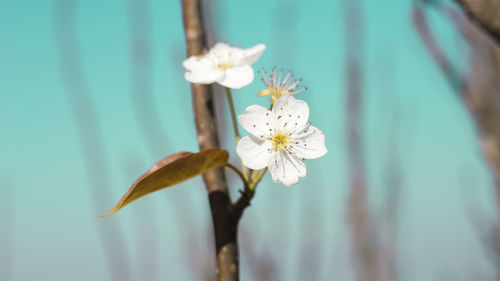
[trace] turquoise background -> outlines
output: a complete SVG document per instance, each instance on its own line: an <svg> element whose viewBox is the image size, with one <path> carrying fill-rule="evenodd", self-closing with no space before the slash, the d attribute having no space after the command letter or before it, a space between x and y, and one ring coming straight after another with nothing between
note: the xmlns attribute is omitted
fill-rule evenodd
<svg viewBox="0 0 500 281"><path fill-rule="evenodd" d="M95 106L104 148L94 159L106 158L110 171L109 197L98 198L91 195L77 126L62 83L58 46L55 40L55 1L0 1L0 108L2 156L0 162L0 280L111 280L110 265L97 227L118 226L119 234L107 232L111 241L124 241L121 251L111 250L113 259L130 280L199 280L214 268L211 224L205 192L200 177L141 199L108 218L96 217L108 211L135 180L158 159L181 150L194 151L198 150L191 110L190 90L181 64L185 56L180 1L137 1L94 1L77 1L76 28L85 80ZM371 212L377 223L378 232L384 236L388 229L384 222L387 166L391 156L399 157L403 181L397 219L397 261L402 280L469 280L470 276L493 276L494 269L480 237L489 227L493 218L492 179L478 147L475 129L467 113L420 42L411 20L412 1L365 1L363 5L365 28L365 70L364 131ZM267 44L267 49L254 68L277 66L292 70L310 90L295 96L308 102L311 109L310 121L325 132L329 152L325 157L307 162L308 176L291 188L275 184L266 176L241 223L242 280L260 280L252 269L255 263L275 268L276 280L353 280L347 227L347 180L344 123L345 107L343 10L340 1L245 1L211 0L209 21L215 28L217 40L249 47L259 43ZM168 139L152 152L135 116L131 90L133 67L131 56L131 17L141 4L148 8L144 37L151 46L152 90L161 128ZM458 65L466 65L467 47L456 30L441 14L430 11L430 21L444 47ZM264 86L256 78L254 84L234 92L237 113L241 113L251 104L267 104L267 99L254 96ZM218 88L219 127L230 129L227 107ZM220 135L224 147L231 152L233 164L238 162L230 130ZM234 195L240 184L233 174L228 173Z"/></svg>

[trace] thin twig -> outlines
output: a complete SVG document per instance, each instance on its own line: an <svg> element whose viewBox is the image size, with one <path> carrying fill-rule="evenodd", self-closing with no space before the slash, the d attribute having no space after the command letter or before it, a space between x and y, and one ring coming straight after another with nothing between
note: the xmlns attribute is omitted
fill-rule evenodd
<svg viewBox="0 0 500 281"><path fill-rule="evenodd" d="M230 88L226 87L225 88L226 94L228 101L231 115L232 123L234 131L236 142L238 143L240 139L240 135L236 117L234 105Z"/></svg>
<svg viewBox="0 0 500 281"><path fill-rule="evenodd" d="M226 87L225 88L226 94L228 101L228 103L230 110L232 122L236 143L240 142L240 135L236 116L235 111L234 103L232 98L232 94L230 88ZM241 166L243 170L243 174L245 178L245 180L249 180L249 170L243 163L241 159Z"/></svg>
<svg viewBox="0 0 500 281"><path fill-rule="evenodd" d="M226 166L227 167L233 170L240 178L243 182L245 187L245 189L250 189L248 184L247 180L240 170L231 164L229 163L227 163Z"/></svg>
<svg viewBox="0 0 500 281"><path fill-rule="evenodd" d="M267 171L268 169L267 167L262 170L251 180L250 187L251 190L254 190L255 188L259 183Z"/></svg>

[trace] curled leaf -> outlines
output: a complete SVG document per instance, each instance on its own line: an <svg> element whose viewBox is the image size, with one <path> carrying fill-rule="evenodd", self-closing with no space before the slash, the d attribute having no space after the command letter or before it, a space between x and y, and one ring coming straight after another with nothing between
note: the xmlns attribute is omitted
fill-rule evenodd
<svg viewBox="0 0 500 281"><path fill-rule="evenodd" d="M112 210L101 217L109 216L133 201L141 197L158 190L172 186L204 173L212 169L226 165L229 157L228 151L217 148L210 148L197 153L185 152L176 153L161 160L154 165L135 182Z"/></svg>

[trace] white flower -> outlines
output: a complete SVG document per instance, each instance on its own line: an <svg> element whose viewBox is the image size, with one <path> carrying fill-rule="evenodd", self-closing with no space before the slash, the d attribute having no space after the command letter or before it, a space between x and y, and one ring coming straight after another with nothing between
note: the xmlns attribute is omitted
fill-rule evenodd
<svg viewBox="0 0 500 281"><path fill-rule="evenodd" d="M274 104L280 97L284 96L293 95L303 91L307 90L307 87L302 88L297 90L298 86L302 79L294 79L294 76L290 70L284 77L283 74L283 69L280 69L279 73L277 73L277 68L273 67L269 76L267 72L263 67L262 70L257 72L260 74L262 80L266 87L267 88L258 93L258 96L262 96L271 95L271 104Z"/></svg>
<svg viewBox="0 0 500 281"><path fill-rule="evenodd" d="M284 96L277 101L272 110L258 105L249 106L243 114L238 117L240 124L253 135L242 138L237 145L237 152L245 166L257 170L268 167L274 182L289 186L297 183L300 177L306 177L306 167L302 160L320 157L327 153L324 134L317 128L308 124L309 108L306 102L296 99L291 96Z"/></svg>
<svg viewBox="0 0 500 281"><path fill-rule="evenodd" d="M241 88L251 83L254 78L254 73L251 65L261 56L265 49L265 44L260 44L248 49L243 49L223 43L218 43L204 55L200 56L191 56L183 62L183 66L188 70L185 74L185 79L191 83L210 84L216 82L228 88Z"/></svg>

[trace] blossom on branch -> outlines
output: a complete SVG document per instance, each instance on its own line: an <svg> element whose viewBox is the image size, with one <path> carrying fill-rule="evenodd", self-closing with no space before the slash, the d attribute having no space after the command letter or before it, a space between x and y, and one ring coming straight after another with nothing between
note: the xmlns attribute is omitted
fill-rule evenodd
<svg viewBox="0 0 500 281"><path fill-rule="evenodd" d="M300 92L307 90L307 87L297 89L302 79L294 79L294 76L290 70L286 75L283 76L283 69L280 69L277 73L277 68L273 67L269 76L267 72L263 67L262 71L257 71L260 75L262 80L266 87L267 88L259 92L257 96L265 96L269 95L271 98L271 104L273 104L280 98L284 96L293 95Z"/></svg>
<svg viewBox="0 0 500 281"><path fill-rule="evenodd" d="M306 167L302 160L318 158L326 154L325 135L317 128L308 123L309 107L305 101L297 100L291 96L285 96L276 101L272 110L258 105L249 106L242 115L238 117L240 125L252 135L243 138L238 142L236 150L244 165L252 169L258 170L268 167L274 182L290 186L297 183L300 177L306 177Z"/></svg>
<svg viewBox="0 0 500 281"><path fill-rule="evenodd" d="M265 44L260 44L248 49L243 49L231 46L225 43L218 43L205 54L200 56L191 56L183 62L183 66L188 70L185 74L185 79L191 83L208 84L216 82L225 87L239 89L251 83L254 78L254 72L250 65L257 61L265 49Z"/></svg>

